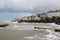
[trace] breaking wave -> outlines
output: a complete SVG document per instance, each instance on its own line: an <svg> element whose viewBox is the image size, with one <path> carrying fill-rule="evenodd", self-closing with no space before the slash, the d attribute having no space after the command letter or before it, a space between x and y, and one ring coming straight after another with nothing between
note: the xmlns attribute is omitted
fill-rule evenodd
<svg viewBox="0 0 60 40"><path fill-rule="evenodd" d="M37 34L33 35L35 36L24 37L25 39L30 40L60 40L60 35L57 34L59 33L55 33L50 30L46 29L48 30L41 30L45 32Z"/></svg>

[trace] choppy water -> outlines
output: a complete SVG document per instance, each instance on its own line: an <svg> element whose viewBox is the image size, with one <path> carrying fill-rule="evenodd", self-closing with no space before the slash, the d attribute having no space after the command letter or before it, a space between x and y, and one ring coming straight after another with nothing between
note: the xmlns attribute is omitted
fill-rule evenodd
<svg viewBox="0 0 60 40"><path fill-rule="evenodd" d="M11 24L7 27L6 28L6 29L15 30L34 30L34 27L47 28L52 30L53 29L60 28L60 25L58 25L54 23L9 23Z"/></svg>
<svg viewBox="0 0 60 40"><path fill-rule="evenodd" d="M60 26L53 23L10 23L10 25L8 27L4 28L0 28L0 36L1 34L0 39L3 40L60 40L60 32L54 32L55 27L56 28L60 28ZM49 28L51 29L38 29L40 30L36 29L38 30L34 29L34 27Z"/></svg>
<svg viewBox="0 0 60 40"><path fill-rule="evenodd" d="M34 36L23 37L26 39L29 40L60 40L60 34L53 32L49 30L41 30L45 32L42 33L42 32L34 35Z"/></svg>

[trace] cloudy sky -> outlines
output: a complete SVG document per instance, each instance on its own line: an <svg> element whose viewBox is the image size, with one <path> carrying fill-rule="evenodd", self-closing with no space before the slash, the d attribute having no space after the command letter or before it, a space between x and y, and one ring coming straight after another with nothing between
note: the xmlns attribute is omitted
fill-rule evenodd
<svg viewBox="0 0 60 40"><path fill-rule="evenodd" d="M5 13L8 12L10 12L6 14L10 14L12 15L12 13L15 13L22 16L24 16L26 14L27 15L32 15L34 13L47 12L45 11L53 10L60 9L60 0L0 0L0 12L1 12L4 12L3 13L1 14L2 13L0 13L1 15L0 17L1 19L3 14L4 15L4 13ZM6 17L6 16L3 17L3 18ZM25 14L24 13L25 11ZM16 15L15 14L15 16L16 16ZM24 14L24 15L23 15L23 14Z"/></svg>
<svg viewBox="0 0 60 40"><path fill-rule="evenodd" d="M31 11L36 10L34 11L39 10L39 12L41 8L41 11L44 7L44 10L49 9L56 9L60 8L60 4L59 6L60 2L60 0L0 0L0 11L12 11L10 12L14 11L12 12L25 10L29 11L27 10Z"/></svg>

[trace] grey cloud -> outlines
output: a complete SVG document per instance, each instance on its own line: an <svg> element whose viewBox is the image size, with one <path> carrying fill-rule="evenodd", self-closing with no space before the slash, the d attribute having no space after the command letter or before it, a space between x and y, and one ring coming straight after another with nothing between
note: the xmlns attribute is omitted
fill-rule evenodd
<svg viewBox="0 0 60 40"><path fill-rule="evenodd" d="M4 11L15 12L39 12L48 10L52 9L52 10L56 9L60 9L60 4L59 6L60 2L59 3L60 0L0 0L0 11Z"/></svg>

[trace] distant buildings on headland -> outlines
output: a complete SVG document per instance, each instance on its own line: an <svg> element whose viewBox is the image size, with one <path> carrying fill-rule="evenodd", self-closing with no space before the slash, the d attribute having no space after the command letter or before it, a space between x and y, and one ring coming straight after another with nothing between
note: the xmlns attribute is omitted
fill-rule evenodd
<svg viewBox="0 0 60 40"><path fill-rule="evenodd" d="M60 10L56 10L54 11L50 11L43 13L33 15L29 16L24 16L24 17L20 19L15 19L11 21L17 22L15 21L20 22L31 22L36 21L34 22L46 21L48 17L49 21L50 20L54 17L57 17L55 18L60 17Z"/></svg>

